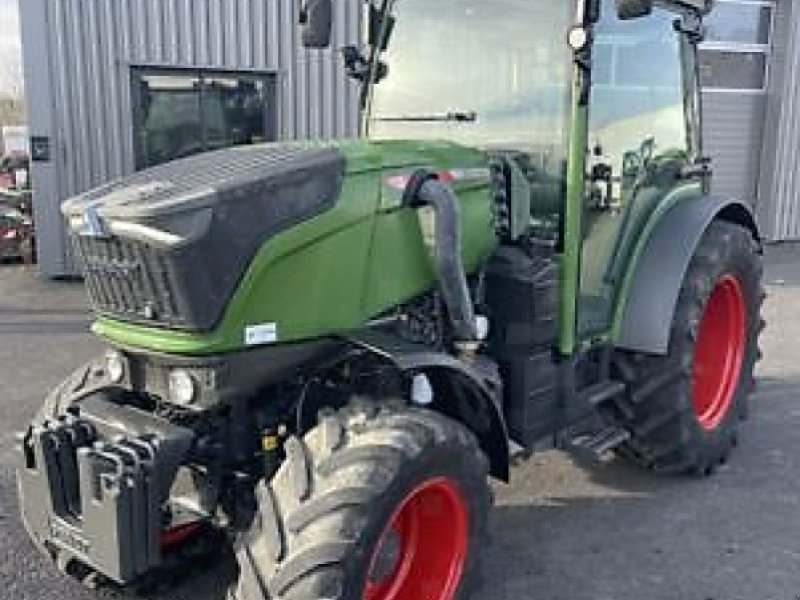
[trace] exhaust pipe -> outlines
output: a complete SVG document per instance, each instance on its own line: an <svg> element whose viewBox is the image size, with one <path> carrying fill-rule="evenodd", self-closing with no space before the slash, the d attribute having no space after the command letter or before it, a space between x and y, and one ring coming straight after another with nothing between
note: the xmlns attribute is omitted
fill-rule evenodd
<svg viewBox="0 0 800 600"><path fill-rule="evenodd" d="M413 207L429 206L433 208L435 215L435 260L440 282L440 289L456 339L456 343L469 343L477 341L478 334L473 304L468 286L465 272L461 258L460 206L458 197L450 186L442 182L435 173L425 170L420 170L413 174L406 187L403 200L405 205Z"/></svg>

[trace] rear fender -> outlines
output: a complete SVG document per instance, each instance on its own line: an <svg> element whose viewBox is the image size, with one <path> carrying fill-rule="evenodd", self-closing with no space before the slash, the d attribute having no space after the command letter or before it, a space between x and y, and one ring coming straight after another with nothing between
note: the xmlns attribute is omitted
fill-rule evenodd
<svg viewBox="0 0 800 600"><path fill-rule="evenodd" d="M615 314L615 345L621 349L664 356L668 351L672 321L683 281L701 238L713 221L722 220L738 224L748 229L756 240L760 242L760 235L751 210L745 203L722 196L711 195L680 202L668 210L648 229L649 233L639 243L638 260L632 261L626 277L622 295Z"/></svg>
<svg viewBox="0 0 800 600"><path fill-rule="evenodd" d="M501 383L494 364L486 364L479 360L473 363L464 362L444 353L434 351L427 347L411 343L387 333L371 330L354 333L347 337L349 341L392 363L402 373L411 375L423 373L427 376L434 391L434 401L430 408L462 423L475 434L483 451L489 460L491 475L505 482L509 481L509 441L506 424L502 409Z"/></svg>

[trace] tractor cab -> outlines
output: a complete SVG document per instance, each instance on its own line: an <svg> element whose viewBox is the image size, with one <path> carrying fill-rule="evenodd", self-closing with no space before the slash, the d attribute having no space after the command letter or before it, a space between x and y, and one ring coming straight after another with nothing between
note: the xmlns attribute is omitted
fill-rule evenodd
<svg viewBox="0 0 800 600"><path fill-rule="evenodd" d="M712 6L706 2L623 2L592 0L575 4L568 2L502 0L490 3L473 0L399 0L370 6L371 45L360 76L364 82L364 133L371 140L443 140L484 150L506 186L499 210L506 222L504 241L514 243L529 239L553 247L562 264L560 349L567 354L582 342L611 338L619 333L626 270L653 210L669 195L693 194L707 186L710 169L701 149L699 84L697 75L696 45L702 37L700 16Z"/></svg>

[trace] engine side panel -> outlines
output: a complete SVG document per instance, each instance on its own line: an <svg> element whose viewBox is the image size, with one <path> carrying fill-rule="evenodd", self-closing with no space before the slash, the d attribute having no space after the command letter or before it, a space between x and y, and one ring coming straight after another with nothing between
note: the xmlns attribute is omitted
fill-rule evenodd
<svg viewBox="0 0 800 600"><path fill-rule="evenodd" d="M436 287L438 280L435 263L434 217L433 210L427 207L416 209L395 207L393 200L399 196L399 190L389 188L384 184L381 203L387 207L377 216L366 284L363 311L366 318L377 315L398 304L412 299ZM477 153L461 158L461 167L475 164L484 175L475 180L451 183L460 200L462 262L467 273L472 275L480 268L497 244L493 219L489 175L484 155Z"/></svg>

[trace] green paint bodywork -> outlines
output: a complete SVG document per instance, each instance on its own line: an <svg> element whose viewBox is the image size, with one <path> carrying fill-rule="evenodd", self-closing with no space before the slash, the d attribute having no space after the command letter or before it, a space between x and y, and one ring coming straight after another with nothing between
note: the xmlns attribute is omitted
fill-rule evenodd
<svg viewBox="0 0 800 600"><path fill-rule="evenodd" d="M581 102L581 88L586 75L576 63L574 70L572 121L567 172L567 195L564 216L564 251L561 263L560 318L559 352L564 355L570 355L574 352L577 341L578 302L580 282L580 264L582 241L585 188L585 177L587 158L589 113L588 106Z"/></svg>
<svg viewBox="0 0 800 600"><path fill-rule="evenodd" d="M401 206L401 191L385 185L388 177L410 174L418 168L474 170L474 174L453 184L461 200L462 256L467 271L475 272L496 247L487 156L482 152L447 143L349 141L335 144L347 157L346 176L340 199L333 209L272 238L260 249L240 283L220 323L212 332L194 333L147 327L105 318L96 321L92 331L116 344L157 352L186 355L211 355L244 349L246 327L270 323L277 324L279 342L286 343L332 335L359 328L370 319L435 287L437 279L431 256L432 213L426 209L416 210Z"/></svg>

